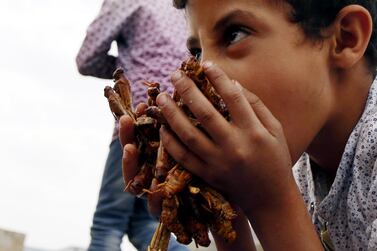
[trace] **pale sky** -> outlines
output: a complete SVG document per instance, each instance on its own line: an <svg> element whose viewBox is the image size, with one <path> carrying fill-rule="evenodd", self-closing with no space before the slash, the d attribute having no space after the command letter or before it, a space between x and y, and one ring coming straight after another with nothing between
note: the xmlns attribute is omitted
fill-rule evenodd
<svg viewBox="0 0 377 251"><path fill-rule="evenodd" d="M97 199L98 191L112 131L113 119L103 95L103 88L112 82L81 76L77 73L74 59L85 34L88 25L96 15L101 5L101 0L0 0L0 75L1 79L0 108L0 228L26 233L26 246L47 249L59 249L69 246L87 247L89 240L89 229Z"/></svg>

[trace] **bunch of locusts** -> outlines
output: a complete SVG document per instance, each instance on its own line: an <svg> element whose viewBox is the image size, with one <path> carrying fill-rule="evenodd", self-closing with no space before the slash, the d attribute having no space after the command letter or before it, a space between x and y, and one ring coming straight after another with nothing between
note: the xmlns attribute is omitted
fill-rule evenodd
<svg viewBox="0 0 377 251"><path fill-rule="evenodd" d="M135 113L132 108L132 98L130 84L126 78L122 69L117 69L114 73L115 88L105 87L105 96L108 100L112 113L118 119L125 113L134 120L136 141L140 155L139 162L141 168L139 172L127 185L125 190L134 194L152 196L157 194L162 195L162 211L160 217L160 222L156 230L149 247L148 251L163 251L167 250L170 237L170 233L174 233L178 242L188 245L194 239L196 246L201 245L206 247L211 243L208 235L209 229L229 242L234 241L236 237L236 233L232 226L232 221L236 216L235 212L223 196L201 180L189 172L172 158L164 148L159 138L159 129L161 125L168 126L160 110L156 104L156 97L160 93L159 84L154 82L144 82L148 87L148 107L142 115ZM199 88L221 114L230 121L228 111L222 99L215 91L206 77L202 68L195 58L191 58L182 63L180 70L193 80ZM177 92L173 92L173 99L189 118L193 124L202 130L201 126Z"/></svg>

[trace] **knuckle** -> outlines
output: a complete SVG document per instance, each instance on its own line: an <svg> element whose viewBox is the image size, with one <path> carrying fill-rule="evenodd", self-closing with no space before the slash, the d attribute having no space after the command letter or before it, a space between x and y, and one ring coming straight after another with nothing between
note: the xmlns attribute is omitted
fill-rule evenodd
<svg viewBox="0 0 377 251"><path fill-rule="evenodd" d="M192 145L196 145L197 141L197 139L194 135L193 131L191 130L185 130L181 135L180 137L181 139L184 143L184 144L189 146Z"/></svg>
<svg viewBox="0 0 377 251"><path fill-rule="evenodd" d="M162 143L164 148L168 148L171 144L173 141L173 139L170 134L163 134L161 138Z"/></svg>
<svg viewBox="0 0 377 251"><path fill-rule="evenodd" d="M179 148L175 148L174 145L175 138L174 140L173 137L167 135L162 138L163 142L162 142L164 146L169 152L173 158L174 159L179 163L187 163L187 162L189 159L189 154L187 150Z"/></svg>
<svg viewBox="0 0 377 251"><path fill-rule="evenodd" d="M253 144L258 145L260 145L264 143L265 141L265 135L264 131L263 131L260 129L255 129L255 131L254 129L252 133L251 131L250 137L253 143Z"/></svg>
<svg viewBox="0 0 377 251"><path fill-rule="evenodd" d="M185 78L180 80L179 80L176 85L175 87L182 97L187 96L192 90L193 85L190 85L188 81L187 82Z"/></svg>
<svg viewBox="0 0 377 251"><path fill-rule="evenodd" d="M253 95L249 97L249 101L250 105L255 106L263 105L261 100L255 95Z"/></svg>
<svg viewBox="0 0 377 251"><path fill-rule="evenodd" d="M190 157L187 151L179 151L176 153L175 160L179 163L184 164L188 162L190 158Z"/></svg>
<svg viewBox="0 0 377 251"><path fill-rule="evenodd" d="M226 79L226 77L224 73L220 70L216 68L214 68L209 72L211 75L211 80L214 82L220 82Z"/></svg>
<svg viewBox="0 0 377 251"><path fill-rule="evenodd" d="M230 100L234 103L240 103L242 99L242 94L240 90L234 90L227 95L229 99Z"/></svg>
<svg viewBox="0 0 377 251"><path fill-rule="evenodd" d="M272 122L273 124L273 128L279 133L283 133L283 128L281 123L276 119Z"/></svg>
<svg viewBox="0 0 377 251"><path fill-rule="evenodd" d="M203 111L199 113L198 112L197 116L196 116L200 123L205 124L213 120L214 116L211 112L205 111Z"/></svg>
<svg viewBox="0 0 377 251"><path fill-rule="evenodd" d="M244 165L242 164L247 163L247 161L250 157L244 149L239 147L236 147L234 150L233 159L234 157L234 162L238 164L236 165Z"/></svg>
<svg viewBox="0 0 377 251"><path fill-rule="evenodd" d="M170 107L163 107L161 110L166 120L171 121L174 119L177 114L175 114L177 113L173 111L175 110L168 108Z"/></svg>

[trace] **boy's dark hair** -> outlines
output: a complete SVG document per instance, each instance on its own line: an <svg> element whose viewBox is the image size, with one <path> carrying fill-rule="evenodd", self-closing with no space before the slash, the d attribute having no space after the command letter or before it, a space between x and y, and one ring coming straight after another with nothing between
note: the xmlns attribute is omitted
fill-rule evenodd
<svg viewBox="0 0 377 251"><path fill-rule="evenodd" d="M312 39L319 40L323 38L321 31L325 28L331 25L331 24L335 19L339 11L344 7L348 5L355 4L361 5L369 11L373 22L373 30L365 55L369 67L374 76L376 75L377 57L377 4L377 0L274 0L277 1L286 1L292 8L290 15L291 21L300 25L303 28L305 35ZM173 5L179 9L185 8L186 4L188 0L173 0Z"/></svg>

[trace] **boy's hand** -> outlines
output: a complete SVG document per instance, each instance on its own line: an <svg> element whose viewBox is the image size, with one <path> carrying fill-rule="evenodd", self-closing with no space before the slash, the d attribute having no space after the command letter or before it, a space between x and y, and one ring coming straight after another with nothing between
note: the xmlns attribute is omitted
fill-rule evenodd
<svg viewBox="0 0 377 251"><path fill-rule="evenodd" d="M124 183L127 185L137 174L140 170L141 167L138 164L138 157L139 153L136 145L134 140L134 123L131 117L125 115L120 118L119 125L120 126L119 131L120 142L123 147L122 168ZM152 196L148 196L148 207L150 212L154 215L159 215L161 211L161 197L159 194L155 194ZM145 113L146 108L149 107L144 103L140 103L136 108L136 117L138 117ZM157 180L152 180L152 186L156 186L155 181Z"/></svg>
<svg viewBox="0 0 377 251"><path fill-rule="evenodd" d="M291 171L292 163L283 130L279 122L266 107L258 97L244 89L236 82L231 80L214 64L204 64L205 73L217 91L222 97L227 106L231 116L231 122L226 121L215 109L191 80L181 72L177 72L172 76L172 81L176 89L183 99L185 103L197 118L206 131L208 136L192 125L188 119L167 94L159 94L157 102L174 133L162 128L161 135L164 146L173 157L186 168L203 179L216 188L226 193L229 198L239 205L246 212L259 208L269 208L283 205L280 202L295 183Z"/></svg>

